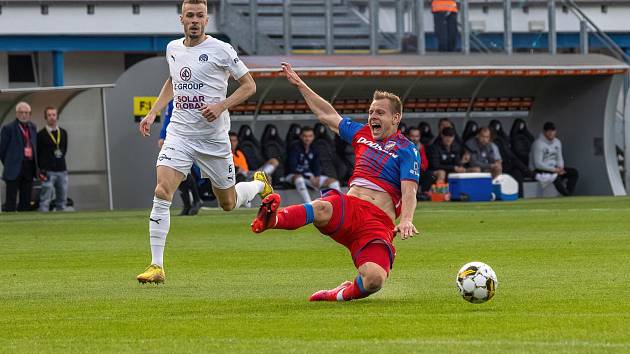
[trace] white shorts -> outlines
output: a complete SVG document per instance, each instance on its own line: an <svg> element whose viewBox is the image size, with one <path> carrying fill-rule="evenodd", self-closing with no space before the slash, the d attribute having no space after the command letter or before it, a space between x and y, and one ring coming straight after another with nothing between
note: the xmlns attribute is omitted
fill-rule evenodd
<svg viewBox="0 0 630 354"><path fill-rule="evenodd" d="M219 189L227 189L235 185L235 170L229 141L226 134L226 142L203 139L183 138L171 135L167 135L157 159L156 166L167 166L185 175L189 175L193 162L201 169L202 178L209 178L213 186Z"/></svg>

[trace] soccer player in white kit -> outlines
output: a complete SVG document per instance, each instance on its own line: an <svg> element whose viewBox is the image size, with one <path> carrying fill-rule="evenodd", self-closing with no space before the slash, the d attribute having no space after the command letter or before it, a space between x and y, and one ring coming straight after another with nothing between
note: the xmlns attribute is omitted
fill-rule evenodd
<svg viewBox="0 0 630 354"><path fill-rule="evenodd" d="M172 198L180 183L186 177L194 161L200 168L203 176L211 179L214 193L222 209L228 211L246 204L258 194L264 197L272 193L272 188L263 172L255 172L254 181L235 184L235 173L229 136L230 120L228 109L243 102L256 92L256 85L246 66L239 59L236 52L230 45L204 34L208 20L206 0L183 0L181 22L184 27L185 37L171 42L167 45L166 58L169 65L170 76L166 81L155 104L138 126L142 136L148 136L156 116L173 98L174 107L166 138L157 159L157 184L149 224L150 241L152 257L151 265L136 278L141 283L160 283L164 281L163 256L166 239L170 225L170 209ZM239 87L226 99L229 76L239 81Z"/></svg>

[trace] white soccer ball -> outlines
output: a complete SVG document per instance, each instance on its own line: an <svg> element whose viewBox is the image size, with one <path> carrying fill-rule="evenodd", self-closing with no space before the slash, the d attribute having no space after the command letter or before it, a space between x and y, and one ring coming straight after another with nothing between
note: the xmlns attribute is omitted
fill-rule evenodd
<svg viewBox="0 0 630 354"><path fill-rule="evenodd" d="M461 296L467 301L473 303L482 303L488 301L494 296L498 283L497 277L493 269L485 263L479 262L471 262L464 265L457 274L456 283L459 289Z"/></svg>

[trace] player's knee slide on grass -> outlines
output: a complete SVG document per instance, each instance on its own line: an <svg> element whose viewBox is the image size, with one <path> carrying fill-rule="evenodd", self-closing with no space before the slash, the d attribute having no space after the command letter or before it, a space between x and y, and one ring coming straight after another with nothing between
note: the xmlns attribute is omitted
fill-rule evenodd
<svg viewBox="0 0 630 354"><path fill-rule="evenodd" d="M229 201L220 201L219 204L221 208L225 211L229 211L233 210L236 206L236 205L235 201L231 200L227 200Z"/></svg>
<svg viewBox="0 0 630 354"><path fill-rule="evenodd" d="M373 293L377 292L381 289L384 284L386 277L381 274L377 272L369 272L361 276L362 280L365 291L369 293Z"/></svg>

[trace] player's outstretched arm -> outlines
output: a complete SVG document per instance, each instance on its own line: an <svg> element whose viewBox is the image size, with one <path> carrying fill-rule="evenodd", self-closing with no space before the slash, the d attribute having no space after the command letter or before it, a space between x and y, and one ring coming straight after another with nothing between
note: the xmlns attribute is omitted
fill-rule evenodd
<svg viewBox="0 0 630 354"><path fill-rule="evenodd" d="M150 136L150 129L151 125L155 120L157 113L163 110L167 106L168 102L172 100L174 95L172 83L172 79L169 77L166 81L161 90L156 103L152 107L149 113L142 120L139 125L139 129L142 136Z"/></svg>
<svg viewBox="0 0 630 354"><path fill-rule="evenodd" d="M339 125L342 120L342 118L337 112L331 104L316 93L306 84L292 68L289 63L283 62L282 64L282 69L287 78L290 83L297 87L311 110L316 116L320 122L324 124L332 131L337 134L339 133Z"/></svg>
<svg viewBox="0 0 630 354"><path fill-rule="evenodd" d="M400 233L401 239L405 239L419 233L413 223L413 217L417 203L416 196L418 185L415 181L403 180L401 183L402 200L400 220L394 231Z"/></svg>
<svg viewBox="0 0 630 354"><path fill-rule="evenodd" d="M243 102L256 93L256 84L250 73L247 73L238 79L239 87L228 97L223 101L212 104L205 105L201 110L201 112L205 119L211 122L219 118L223 111L227 110Z"/></svg>

